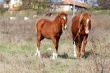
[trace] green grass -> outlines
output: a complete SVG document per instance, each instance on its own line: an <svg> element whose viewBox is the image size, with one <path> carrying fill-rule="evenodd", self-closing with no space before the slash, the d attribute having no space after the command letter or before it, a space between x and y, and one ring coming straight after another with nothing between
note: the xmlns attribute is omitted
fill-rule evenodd
<svg viewBox="0 0 110 73"><path fill-rule="evenodd" d="M26 54L31 54L31 55L35 53L36 49L36 43L30 42L26 42L22 43L1 43L0 46L0 52L8 53L12 54L11 53ZM48 48L52 47L52 45L49 41L49 43L43 44L41 42L40 50L42 54L44 52L47 51Z"/></svg>
<svg viewBox="0 0 110 73"><path fill-rule="evenodd" d="M14 52L19 53L30 53L28 52L33 53L34 52L35 46L34 44L30 43L24 43L26 44L19 43L21 44L13 43L7 43L9 44L6 43L2 44L4 43L0 44L0 52L6 52L10 53Z"/></svg>
<svg viewBox="0 0 110 73"><path fill-rule="evenodd" d="M36 48L36 47L35 43L31 42L24 42L22 43L1 43L0 46L0 68L2 67L3 69L2 73L96 73L96 66L94 62L93 58L90 54L89 56L86 60L85 58L79 59L63 58L58 57L58 59L54 61L50 60L49 58L45 58L43 59L45 64L45 67L43 67L40 63L39 59L35 56L34 55ZM67 53L69 57L73 54L72 46L69 45L72 45L70 41L62 40L61 38L59 49L59 51L61 55L65 52ZM41 46L40 51L43 53L48 50L46 49L52 46L51 42L43 41L43 43L41 43ZM91 49L91 46L89 45L88 44L86 52ZM101 63L98 60L96 61L99 63ZM68 47L71 47L71 49L68 49ZM3 67L5 65L7 66ZM71 51L66 51L69 50ZM100 60L102 60L101 58ZM3 64L3 66L1 65Z"/></svg>

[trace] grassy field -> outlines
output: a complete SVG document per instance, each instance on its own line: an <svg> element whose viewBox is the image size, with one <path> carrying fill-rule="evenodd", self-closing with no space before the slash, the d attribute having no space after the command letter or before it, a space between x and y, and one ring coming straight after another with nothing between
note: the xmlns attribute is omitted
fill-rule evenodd
<svg viewBox="0 0 110 73"><path fill-rule="evenodd" d="M42 65L39 60L36 56L34 56L36 48L35 38L36 39L34 28L34 25L37 19L45 17L50 19L54 17L55 16L50 17L40 16L42 17L36 16L38 17L34 18L30 14L29 17L30 19L26 21L23 20L23 16L17 15L15 20L9 20L9 16L5 15L2 17L0 17L0 73L109 73L110 71L110 29L110 18L109 14L94 12L92 15L92 28L91 32L89 36L88 43L86 49L86 58L76 59L73 56L73 47L71 37L70 39L66 39L68 38L67 35L69 35L70 32L64 31L66 32L62 34L59 45L59 54L58 59L54 61L50 60L48 56L52 53L52 51L46 50L52 45L51 41L46 39L41 42L41 49L40 49L43 56L44 56L43 59L45 66ZM71 15L69 15L68 18L68 25L70 28L71 24ZM91 50L92 48L94 52L94 55Z"/></svg>

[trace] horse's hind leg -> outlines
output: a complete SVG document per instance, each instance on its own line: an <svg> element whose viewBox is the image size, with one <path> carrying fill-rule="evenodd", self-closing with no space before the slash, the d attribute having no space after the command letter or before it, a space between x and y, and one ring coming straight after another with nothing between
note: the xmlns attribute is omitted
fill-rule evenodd
<svg viewBox="0 0 110 73"><path fill-rule="evenodd" d="M39 33L37 33L37 37L36 44L37 42L37 47L35 55L39 57L40 58L41 57L40 50L39 51L40 47L40 42L43 38L43 36Z"/></svg>

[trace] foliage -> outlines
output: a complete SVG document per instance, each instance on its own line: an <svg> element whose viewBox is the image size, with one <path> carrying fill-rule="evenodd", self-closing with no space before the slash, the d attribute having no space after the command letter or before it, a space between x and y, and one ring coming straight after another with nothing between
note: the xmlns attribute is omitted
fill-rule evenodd
<svg viewBox="0 0 110 73"><path fill-rule="evenodd" d="M110 9L110 0L97 0L99 7L103 9Z"/></svg>
<svg viewBox="0 0 110 73"><path fill-rule="evenodd" d="M1 8L0 9L0 14L4 13L7 9Z"/></svg>
<svg viewBox="0 0 110 73"><path fill-rule="evenodd" d="M35 0L31 3L32 9L37 10L37 12L38 14L43 12L47 11L49 6L47 1L45 0L43 2L39 1L35 1Z"/></svg>
<svg viewBox="0 0 110 73"><path fill-rule="evenodd" d="M38 14L44 12L48 10L49 5L48 4L48 0L23 0L23 4L22 9L32 9L36 10Z"/></svg>

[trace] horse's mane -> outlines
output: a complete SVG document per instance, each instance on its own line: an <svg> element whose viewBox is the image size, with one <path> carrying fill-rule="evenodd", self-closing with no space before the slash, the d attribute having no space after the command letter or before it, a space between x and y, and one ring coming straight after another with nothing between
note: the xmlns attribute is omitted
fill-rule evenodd
<svg viewBox="0 0 110 73"><path fill-rule="evenodd" d="M87 16L91 17L91 14L88 12L84 12L80 14L79 15L79 22L81 22L84 17Z"/></svg>

